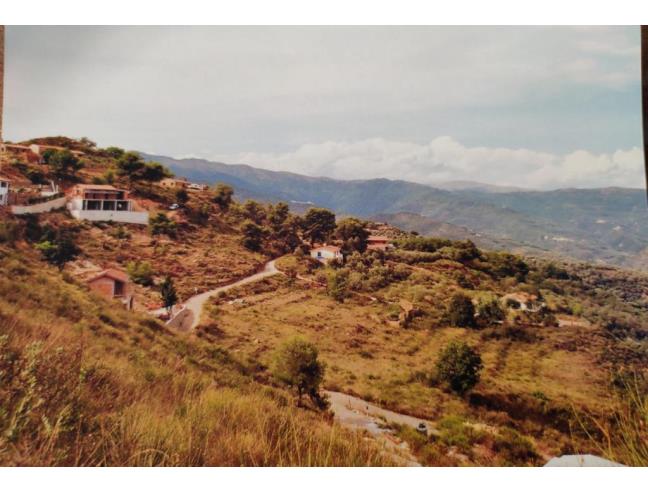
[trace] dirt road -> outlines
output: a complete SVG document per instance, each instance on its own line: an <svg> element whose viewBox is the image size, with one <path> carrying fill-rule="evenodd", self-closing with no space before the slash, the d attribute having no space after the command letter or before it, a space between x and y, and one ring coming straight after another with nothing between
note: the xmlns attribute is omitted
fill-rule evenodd
<svg viewBox="0 0 648 492"><path fill-rule="evenodd" d="M366 430L376 439L384 444L386 452L399 463L405 466L421 466L412 454L407 444L397 439L392 430L388 428L385 424L393 423L410 426L416 429L421 422L426 424L429 433L435 432L432 422L384 409L360 398L342 393L331 391L326 391L330 404L330 409L335 413L335 420L345 427L355 430Z"/></svg>
<svg viewBox="0 0 648 492"><path fill-rule="evenodd" d="M265 264L263 270L259 272L229 284L195 295L184 302L184 308L177 313L172 319L167 322L167 325L179 331L185 332L193 329L199 324L202 311L204 304L213 296L239 286L258 281L270 276L282 273L275 267L275 260L271 260Z"/></svg>

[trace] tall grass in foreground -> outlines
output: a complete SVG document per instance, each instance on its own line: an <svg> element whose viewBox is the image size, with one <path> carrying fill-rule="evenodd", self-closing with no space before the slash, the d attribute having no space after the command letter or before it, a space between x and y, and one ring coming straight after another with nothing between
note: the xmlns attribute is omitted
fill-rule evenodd
<svg viewBox="0 0 648 492"><path fill-rule="evenodd" d="M611 460L630 466L648 466L648 395L643 378L636 377L626 380L622 389L619 393L620 398L619 407L609 419L604 419L589 417L587 422L581 422L581 426L588 436L591 442L599 451L602 455ZM600 438L595 437L592 432L586 430L592 426L600 434Z"/></svg>

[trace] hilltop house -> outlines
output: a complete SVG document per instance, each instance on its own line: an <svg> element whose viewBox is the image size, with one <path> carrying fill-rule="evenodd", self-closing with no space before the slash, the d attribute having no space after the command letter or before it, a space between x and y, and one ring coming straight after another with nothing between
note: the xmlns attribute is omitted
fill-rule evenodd
<svg viewBox="0 0 648 492"><path fill-rule="evenodd" d="M336 259L342 261L343 259L343 255L340 248L336 246L328 245L323 245L311 249L310 254L311 257L323 263L327 263L332 260Z"/></svg>
<svg viewBox="0 0 648 492"><path fill-rule="evenodd" d="M139 224L148 224L148 212L136 210L136 203L129 198L128 191L119 189L109 185L78 184L72 188L67 206L72 216L80 220L99 221L110 221Z"/></svg>
<svg viewBox="0 0 648 492"><path fill-rule="evenodd" d="M9 197L10 179L0 176L0 205L4 206L8 205Z"/></svg>
<svg viewBox="0 0 648 492"><path fill-rule="evenodd" d="M394 248L394 246L390 239L386 236L370 235L367 240L367 250L377 250L386 251L390 249Z"/></svg>
<svg viewBox="0 0 648 492"><path fill-rule="evenodd" d="M159 183L163 188L177 189L181 188L185 189L188 188L190 183L188 182L187 178L181 177L177 178L175 177L163 178Z"/></svg>
<svg viewBox="0 0 648 492"><path fill-rule="evenodd" d="M165 178L160 181L160 185L165 188L172 189L177 189L182 188L191 191L203 191L208 189L208 185L198 183L194 183L190 182L184 177L172 177L168 178Z"/></svg>
<svg viewBox="0 0 648 492"><path fill-rule="evenodd" d="M131 287L129 283L129 279L127 274L115 269L107 269L94 276L86 281L89 288L108 300L116 299L120 301L130 310L133 306L133 297L131 293Z"/></svg>
<svg viewBox="0 0 648 492"><path fill-rule="evenodd" d="M208 185L199 183L190 183L187 188L188 190L193 191L204 191L208 189Z"/></svg>

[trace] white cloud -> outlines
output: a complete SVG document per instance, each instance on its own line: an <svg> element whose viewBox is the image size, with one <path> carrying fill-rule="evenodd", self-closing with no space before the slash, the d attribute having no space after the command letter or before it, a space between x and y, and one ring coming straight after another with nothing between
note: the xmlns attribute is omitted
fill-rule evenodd
<svg viewBox="0 0 648 492"><path fill-rule="evenodd" d="M344 179L391 178L430 184L456 180L470 180L493 184L541 189L612 186L633 187L643 187L643 157L641 149L619 150L610 154L595 154L582 149L562 155L525 149L474 147L467 147L451 137L443 136L424 144L378 138L349 142L330 141L303 145L293 151L284 153L256 153L252 152L230 155L210 156L216 160L231 163L244 163L267 169Z"/></svg>

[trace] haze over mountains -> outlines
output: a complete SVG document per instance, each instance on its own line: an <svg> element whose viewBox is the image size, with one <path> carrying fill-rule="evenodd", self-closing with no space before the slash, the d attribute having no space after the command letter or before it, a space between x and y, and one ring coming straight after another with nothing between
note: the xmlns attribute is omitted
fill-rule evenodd
<svg viewBox="0 0 648 492"><path fill-rule="evenodd" d="M434 187L410 182L384 179L355 180L347 181L266 170L242 164L232 165L193 158L181 159L143 154L147 160L155 160L166 165L175 173L205 183L225 182L233 186L238 197L272 201L285 200L295 208L313 205L329 208L340 214L351 214L388 222L397 227L427 235L437 234L457 238L469 238L484 248L505 249L527 254L558 255L584 261L607 263L628 268L648 270L648 212L644 190L623 188L565 189L550 191L535 191L487 185L476 182L451 182Z"/></svg>

